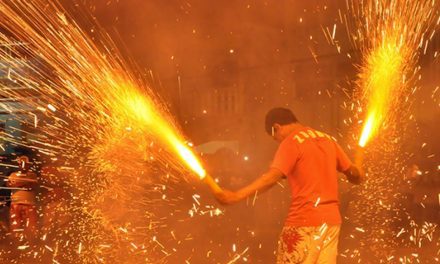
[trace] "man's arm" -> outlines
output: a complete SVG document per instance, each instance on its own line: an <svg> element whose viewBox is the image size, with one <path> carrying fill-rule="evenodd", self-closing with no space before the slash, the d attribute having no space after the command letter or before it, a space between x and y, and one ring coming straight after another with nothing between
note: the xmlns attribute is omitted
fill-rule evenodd
<svg viewBox="0 0 440 264"><path fill-rule="evenodd" d="M224 190L214 195L220 203L227 204L235 203L248 197L255 194L257 192L264 192L286 175L293 169L298 159L299 151L296 141L291 138L283 141L278 148L276 152L272 163L269 170L253 182L245 187L235 192Z"/></svg>
<svg viewBox="0 0 440 264"><path fill-rule="evenodd" d="M343 172L346 176L349 182L353 184L359 184L363 183L366 179L365 173L364 173L363 169L364 149L359 147L356 151L355 156L355 164L350 166L347 170L343 171Z"/></svg>
<svg viewBox="0 0 440 264"><path fill-rule="evenodd" d="M364 152L362 148L357 148L355 155L355 162L353 165L352 163L346 154L339 145L335 142L336 146L337 168L338 171L344 173L350 183L355 184L360 184L365 181L365 175L362 169L363 157Z"/></svg>
<svg viewBox="0 0 440 264"><path fill-rule="evenodd" d="M271 168L270 170L248 185L235 192L230 191L226 190L222 190L221 192L215 193L216 198L220 203L225 204L232 204L240 201L256 193L257 192L261 193L269 189L281 179L283 178L284 174L277 169Z"/></svg>

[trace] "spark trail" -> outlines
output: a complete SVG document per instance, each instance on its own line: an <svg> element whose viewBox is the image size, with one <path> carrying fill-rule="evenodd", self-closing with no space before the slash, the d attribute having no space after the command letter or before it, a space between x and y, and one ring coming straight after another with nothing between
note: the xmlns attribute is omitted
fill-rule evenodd
<svg viewBox="0 0 440 264"><path fill-rule="evenodd" d="M82 29L70 16L58 1L40 0L7 1L0 2L0 27L4 30L0 34L0 60L8 65L8 82L2 84L1 97L10 99L9 103L0 103L3 110L32 129L22 132L27 140L5 132L1 136L4 141L15 146L23 146L36 150L43 161L42 181L53 189L58 189L65 195L54 204L49 202L44 215L53 215L48 221L49 225L43 235L44 246L32 253L35 259L77 263L111 262L132 263L141 260L158 264L159 258L151 248L157 248L157 241L154 237L156 227L160 221L149 211L149 207L158 200L154 187L157 183L175 180L171 173L156 173L161 170L193 171L202 179L206 174L200 162L188 146L165 107L138 74L126 63L109 37L96 26L89 33ZM170 253L165 249L156 249L162 257Z"/></svg>
<svg viewBox="0 0 440 264"><path fill-rule="evenodd" d="M392 259L399 259L402 255L396 251L403 246L408 246L410 238L406 241L395 227L404 223L409 231L411 216L401 203L405 199L401 190L407 188L402 181L402 175L407 165L408 155L401 150L406 138L406 129L410 119L410 109L413 94L416 90L416 83L419 73L418 60L432 38L440 21L438 3L432 0L412 1L408 0L348 1L348 12L352 14L355 20L355 26L347 25L354 47L361 51L361 62L358 66L358 72L355 98L359 103L363 120L358 145L366 151L365 164L368 182L358 190L359 199L352 203L357 212L349 217L355 227L351 236L352 241L358 241L350 255L354 261L368 261L385 263ZM421 261L417 257L409 256L410 261Z"/></svg>
<svg viewBox="0 0 440 264"><path fill-rule="evenodd" d="M352 10L357 10L358 21L358 29L353 37L359 44L363 54L358 79L358 85L361 96L361 100L365 102L366 115L359 143L362 148L378 133L381 128L386 127L388 123L394 122L400 108L405 107L402 103L411 88L412 81L417 73L417 63L419 54L433 35L432 31L436 16L436 2L431 0L419 1L386 0L380 1L371 1L367 0L352 5Z"/></svg>

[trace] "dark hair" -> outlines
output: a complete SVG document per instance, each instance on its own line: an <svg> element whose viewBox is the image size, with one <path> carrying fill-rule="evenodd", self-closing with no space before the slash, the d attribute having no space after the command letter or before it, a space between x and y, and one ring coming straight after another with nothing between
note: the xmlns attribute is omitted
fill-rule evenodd
<svg viewBox="0 0 440 264"><path fill-rule="evenodd" d="M285 125L298 122L297 118L295 116L292 112L292 111L286 108L279 107L271 109L266 115L265 122L265 129L268 134L271 134L271 131L274 124Z"/></svg>

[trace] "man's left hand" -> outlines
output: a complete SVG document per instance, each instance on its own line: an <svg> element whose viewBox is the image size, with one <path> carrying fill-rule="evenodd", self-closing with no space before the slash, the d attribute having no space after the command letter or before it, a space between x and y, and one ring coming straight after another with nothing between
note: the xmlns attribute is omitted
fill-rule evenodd
<svg viewBox="0 0 440 264"><path fill-rule="evenodd" d="M215 193L215 196L219 203L223 204L224 205L228 205L236 203L241 200L237 192L233 192L228 190L223 190L220 192Z"/></svg>

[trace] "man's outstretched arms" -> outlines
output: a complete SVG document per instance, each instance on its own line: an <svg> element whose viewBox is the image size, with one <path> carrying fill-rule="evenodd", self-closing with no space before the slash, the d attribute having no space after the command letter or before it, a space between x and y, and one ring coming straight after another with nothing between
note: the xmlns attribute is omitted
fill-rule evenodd
<svg viewBox="0 0 440 264"><path fill-rule="evenodd" d="M235 192L227 190L223 190L219 192L214 193L216 198L220 203L225 204L232 204L240 201L250 196L255 194L257 192L261 193L267 190L277 183L278 181L284 177L284 174L280 171L274 168L270 168L268 172L265 173L250 184L246 186Z"/></svg>

